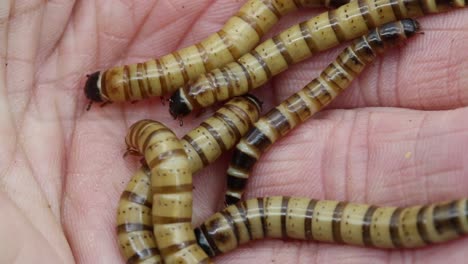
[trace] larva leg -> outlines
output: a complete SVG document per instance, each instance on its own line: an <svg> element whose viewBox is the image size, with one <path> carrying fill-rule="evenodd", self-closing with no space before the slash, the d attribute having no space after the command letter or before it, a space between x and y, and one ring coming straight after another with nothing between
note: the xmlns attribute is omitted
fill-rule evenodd
<svg viewBox="0 0 468 264"><path fill-rule="evenodd" d="M187 157L181 143L174 133L163 125L157 122L149 120L143 120L132 125L126 138L127 145L131 148L138 149L144 156L151 171L153 199L152 216L154 225L153 230L160 253L166 263L211 263L208 257L196 243L192 225L192 175Z"/></svg>
<svg viewBox="0 0 468 264"><path fill-rule="evenodd" d="M254 166L264 152L275 142L281 138L298 125L304 122L327 105L338 95L345 90L364 68L375 59L377 54L381 54L388 48L402 43L419 31L418 23L410 18L401 21L389 23L371 31L369 34L354 41L351 45L338 55L337 59L328 66L320 75L301 90L288 98L255 123L253 128L237 145L228 169L226 204L236 203L241 197L247 183L248 178Z"/></svg>
<svg viewBox="0 0 468 264"><path fill-rule="evenodd" d="M265 41L259 45L251 52L244 55L236 61L227 64L223 67L200 76L195 82L176 91L170 99L170 114L175 117L182 117L189 114L193 110L207 107L218 101L222 101L234 96L240 95L261 86L274 76L286 70L290 65L304 60L316 53L336 46L339 44L366 34L369 30L389 22L409 18L419 17L425 14L442 12L451 9L465 6L465 0L452 1L446 0L442 1L432 0L423 1L417 0L360 0L350 2L335 10L328 11L308 20L293 26L274 37Z"/></svg>
<svg viewBox="0 0 468 264"><path fill-rule="evenodd" d="M310 7L342 5L348 0L340 1L336 0L326 1L314 0L310 1L304 0L248 0L237 13L226 22L222 29L198 43L174 52L160 58L140 63L114 67L103 72L99 71L89 75L84 90L88 99L95 102L110 102L133 101L155 96L159 96L167 94L195 79L199 75L237 59L257 45L262 36L284 15L303 7Z"/></svg>
<svg viewBox="0 0 468 264"><path fill-rule="evenodd" d="M334 243L342 243L351 245L380 248L415 248L453 240L468 233L468 199L458 200L436 204L403 208L391 207L380 207L362 204L292 197L267 197L249 200L230 206L208 218L200 227L196 229L197 241L211 258L233 250L239 246L255 239L271 238L309 240Z"/></svg>
<svg viewBox="0 0 468 264"><path fill-rule="evenodd" d="M184 136L181 142L188 157L190 170L194 173L218 158L223 152L232 148L235 144L259 118L261 106L259 100L249 94L242 97L234 98L226 104L211 117L206 120L199 126ZM151 216L152 198L150 173L148 167L144 166L135 173L120 200L117 218L117 228L121 251L128 263L132 263L136 261L158 261L159 257L155 240L152 234L152 221Z"/></svg>

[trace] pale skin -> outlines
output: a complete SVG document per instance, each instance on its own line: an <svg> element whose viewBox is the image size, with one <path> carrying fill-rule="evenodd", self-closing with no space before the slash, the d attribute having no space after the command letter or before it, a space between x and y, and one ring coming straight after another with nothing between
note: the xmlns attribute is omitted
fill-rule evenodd
<svg viewBox="0 0 468 264"><path fill-rule="evenodd" d="M182 136L210 114L211 110L197 118L187 117L182 128L170 118L167 108L157 99L131 104L113 104L102 108L95 104L89 112L84 111L87 103L82 89L86 74L115 64L141 61L192 44L218 29L245 1L213 1L62 1L19 0L0 2L0 200L1 221L0 230L0 263L124 263L118 250L114 224L118 199L128 180L139 165L136 158L121 159L125 148L124 138L130 125L143 118L153 118L166 124ZM466 117L468 113L468 10L464 9L420 19L425 34L410 40L404 49L393 51L367 69L355 83L326 110L293 131L271 148L256 165L248 186L246 198L271 195L289 195L387 205L404 206L460 198L468 194L468 142ZM468 239L462 239L451 243L412 251L387 251L305 242L258 241L217 259L217 263L346 263L441 263L460 263L465 261ZM336 56L340 50L336 49L294 67L257 91L267 110L307 83ZM220 208L225 186L225 174L228 158L226 157L194 176L194 220L195 226ZM317 12L308 11L283 19L279 29L296 23Z"/></svg>

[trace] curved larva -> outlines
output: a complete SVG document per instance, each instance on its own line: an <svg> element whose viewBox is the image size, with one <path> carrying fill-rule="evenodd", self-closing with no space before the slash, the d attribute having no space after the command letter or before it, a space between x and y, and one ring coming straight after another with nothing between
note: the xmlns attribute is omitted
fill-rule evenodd
<svg viewBox="0 0 468 264"><path fill-rule="evenodd" d="M196 231L198 243L210 257L216 256L231 251L252 240L267 238L310 240L379 248L413 248L450 241L468 233L468 199L457 200L448 202L402 208L394 207L379 207L370 205L335 201L292 197L266 197L249 200L230 206L208 218Z"/></svg>
<svg viewBox="0 0 468 264"><path fill-rule="evenodd" d="M321 74L302 89L288 98L261 118L247 134L241 140L236 147L228 169L226 200L226 204L233 204L240 200L245 188L250 174L254 166L264 152L275 142L284 136L294 128L309 119L314 113L318 112L349 86L354 79L362 72L367 65L374 61L378 54L382 54L389 48L403 43L419 31L419 25L416 20L406 19L401 21L388 23L373 30L367 35L355 40L352 44L339 54L335 61L325 68Z"/></svg>
<svg viewBox="0 0 468 264"><path fill-rule="evenodd" d="M201 123L198 127L190 131L183 137L181 141L188 156L190 167L193 173L197 172L202 168L213 162L223 153L232 148L260 117L261 108L261 104L258 99L251 95L240 97L235 97L214 113L214 115Z"/></svg>
<svg viewBox="0 0 468 264"><path fill-rule="evenodd" d="M234 145L252 126L259 119L262 104L253 96L247 95L234 98L227 103L211 117L204 121L199 126L188 133L181 141L189 160L189 165L193 174L215 160L225 151L231 149ZM117 214L117 230L120 249L127 263L161 263L159 251L152 230L152 219L151 215L152 199L150 172L147 166L143 165L132 177L120 199Z"/></svg>
<svg viewBox="0 0 468 264"><path fill-rule="evenodd" d="M151 211L152 205L152 198L150 172L147 166L143 164L132 177L125 190L120 197L117 213L117 231L120 250L127 264L142 263L163 263L153 234L153 227Z"/></svg>
<svg viewBox="0 0 468 264"><path fill-rule="evenodd" d="M110 102L133 101L155 96L160 96L171 93L180 87L204 73L235 60L255 47L263 35L284 15L303 7L316 7L323 6L332 7L344 4L346 0L331 0L327 1L315 0L249 0L235 15L228 20L221 30L209 36L197 44L179 50L159 58L140 63L118 66L114 67L103 72L99 71L89 75L84 89L87 97L92 102Z"/></svg>
<svg viewBox="0 0 468 264"><path fill-rule="evenodd" d="M174 93L170 100L170 113L175 118L179 118L189 114L193 110L207 107L216 102L222 101L234 96L240 95L261 86L274 76L284 71L292 64L302 61L316 53L330 48L344 42L366 34L369 30L382 25L386 23L407 18L412 18L432 13L436 13L465 6L465 0L424 0L361 0L350 2L335 10L328 11L308 20L293 26L276 36L261 43L251 52L244 55L235 62L228 63L223 67L200 76L195 82L181 88Z"/></svg>
<svg viewBox="0 0 468 264"><path fill-rule="evenodd" d="M144 120L134 123L130 128L126 138L127 147L143 154L148 166L151 170L153 201L152 214L153 230L160 253L166 263L211 263L210 259L196 243L193 228L191 224L192 216L192 175L188 160L181 142L173 132L159 122L148 120Z"/></svg>

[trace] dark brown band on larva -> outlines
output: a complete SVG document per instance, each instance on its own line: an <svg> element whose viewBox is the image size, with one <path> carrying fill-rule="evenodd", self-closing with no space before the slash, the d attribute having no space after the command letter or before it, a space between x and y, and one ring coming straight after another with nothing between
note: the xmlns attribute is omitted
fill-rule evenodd
<svg viewBox="0 0 468 264"><path fill-rule="evenodd" d="M141 95L144 98L148 98L149 96L149 95L146 89L150 86L147 83L147 78L144 77L148 75L147 74L145 70L144 65L143 63L137 63L136 68L136 73L135 73L138 85L140 89Z"/></svg>
<svg viewBox="0 0 468 264"><path fill-rule="evenodd" d="M265 73L268 79L269 79L273 76L272 75L271 71L269 67L262 57L257 51L253 50L252 52L251 50L251 54L257 61L261 66Z"/></svg>
<svg viewBox="0 0 468 264"><path fill-rule="evenodd" d="M138 231L152 231L153 229L153 227L148 225L145 225L137 223L126 223L117 226L117 232L118 234L127 233Z"/></svg>
<svg viewBox="0 0 468 264"><path fill-rule="evenodd" d="M193 190L193 186L190 184L177 184L179 185L167 186L167 185L160 187L152 187L152 191L153 193L164 194L177 193L190 192Z"/></svg>
<svg viewBox="0 0 468 264"><path fill-rule="evenodd" d="M259 198L258 201L258 208L262 225L263 237L266 237L268 234L267 227L264 204L264 200L263 198Z"/></svg>
<svg viewBox="0 0 468 264"><path fill-rule="evenodd" d="M186 156L185 150L183 149L174 149L176 150L172 150L162 153L149 162L148 164L150 168L153 168L157 166L162 162L175 156Z"/></svg>
<svg viewBox="0 0 468 264"><path fill-rule="evenodd" d="M230 98L232 97L232 92L234 88L232 84L230 79L229 74L226 70L226 68L221 68L220 70L224 79L224 80L227 85L227 90L229 99Z"/></svg>
<svg viewBox="0 0 468 264"><path fill-rule="evenodd" d="M188 144L192 146L195 151L202 162L202 163L204 167L208 165L209 163L209 162L204 152L197 143L197 142L192 139L187 133L182 139L186 141L187 141Z"/></svg>
<svg viewBox="0 0 468 264"><path fill-rule="evenodd" d="M426 222L425 217L424 217L429 207L427 206L422 206L419 210L417 216L417 227L418 233L426 245L431 244L432 242L429 237L428 230L427 232L427 227L428 223Z"/></svg>
<svg viewBox="0 0 468 264"><path fill-rule="evenodd" d="M249 24L250 27L255 30L259 38L264 35L264 33L260 26L257 23L254 18L253 18L247 14L241 11L237 13L236 16L248 24Z"/></svg>
<svg viewBox="0 0 468 264"><path fill-rule="evenodd" d="M122 200L126 200L130 202L138 204L151 208L152 204L152 202L147 200L146 197L139 196L139 195L133 192L128 191L124 191L121 196L120 199Z"/></svg>
<svg viewBox="0 0 468 264"><path fill-rule="evenodd" d="M169 129L165 128L158 128L150 133L146 138L142 146L143 151L144 150L148 149L149 145L150 144L153 137L160 133L171 133L171 131ZM139 134L141 133L137 133L135 134Z"/></svg>
<svg viewBox="0 0 468 264"><path fill-rule="evenodd" d="M125 100L128 101L132 98L131 97L130 93L133 92L130 90L132 90L130 86L131 85L129 81L128 82L130 74L129 71L129 66L127 65L126 64L123 68L123 78L125 81L121 83L124 85L124 88L123 88Z"/></svg>
<svg viewBox="0 0 468 264"><path fill-rule="evenodd" d="M446 230L452 229L456 231L458 235L462 234L463 230L461 224L458 219L457 214L457 202L455 201L449 204L439 205L434 207L433 212L434 225L439 234L442 234Z"/></svg>
<svg viewBox="0 0 468 264"><path fill-rule="evenodd" d="M249 239L250 240L254 239L253 238L251 226L249 219L247 217L246 210L248 210L247 204L244 202L240 202L242 203L238 203L235 205L243 222L248 233Z"/></svg>
<svg viewBox="0 0 468 264"><path fill-rule="evenodd" d="M223 42L227 48L232 57L232 58L237 59L241 56L240 52L238 51L234 45L226 32L222 29L217 32L217 33L220 38Z"/></svg>
<svg viewBox="0 0 468 264"><path fill-rule="evenodd" d="M361 14L364 19L367 28L375 28L376 26L376 24L372 17L372 16L369 11L369 7L366 0L358 0L358 4L359 8Z"/></svg>
<svg viewBox="0 0 468 264"><path fill-rule="evenodd" d="M271 146L272 142L263 132L256 127L254 126L250 131L245 139L248 145L249 145L257 149L258 151L263 152L270 146Z"/></svg>
<svg viewBox="0 0 468 264"><path fill-rule="evenodd" d="M240 66L247 81L247 89L250 90L252 89L253 85L252 78L251 80L251 75L248 71L246 67L241 63L236 63ZM196 101L195 99L194 101Z"/></svg>
<svg viewBox="0 0 468 264"><path fill-rule="evenodd" d="M308 240L312 240L314 239L312 229L313 221L312 223L313 217L313 216L317 202L317 200L313 199L311 199L307 207L304 220L304 225L305 231L304 229L305 234L305 238Z"/></svg>
<svg viewBox="0 0 468 264"><path fill-rule="evenodd" d="M272 127L274 131L278 131L282 136L286 131L290 130L291 126L288 120L279 110L275 109L274 109L266 116L268 121L268 122Z"/></svg>
<svg viewBox="0 0 468 264"><path fill-rule="evenodd" d="M294 63L294 62L289 52L281 39L278 35L277 35L273 37L272 40L275 44L277 49L279 50L282 56L288 65L290 65Z"/></svg>
<svg viewBox="0 0 468 264"><path fill-rule="evenodd" d="M160 60L155 60L158 74L158 79L160 83L161 90L161 94L167 94L169 90L168 89L167 83L165 78L164 69L162 65L163 62Z"/></svg>
<svg viewBox="0 0 468 264"><path fill-rule="evenodd" d="M300 95L296 93L297 94L292 95L288 102L287 107L288 111L293 114L296 123L297 122L301 122L301 118L299 114L299 112L305 112L307 117L311 115L311 111L307 104L304 100Z"/></svg>
<svg viewBox="0 0 468 264"><path fill-rule="evenodd" d="M343 202L339 202L336 206L333 213L332 224L332 228L333 240L337 243L344 243L342 236L341 227L342 218L343 214L343 211L347 204L348 203Z"/></svg>
<svg viewBox="0 0 468 264"><path fill-rule="evenodd" d="M220 212L230 227L233 232L234 233L236 246L238 246L239 245L240 237L239 229L234 221L232 216L228 210L224 210Z"/></svg>
<svg viewBox="0 0 468 264"><path fill-rule="evenodd" d="M201 43L198 43L195 45L200 56L202 60L204 68L204 71L207 72L208 70L213 68L213 66L209 64L209 58L207 52L205 48Z"/></svg>
<svg viewBox="0 0 468 264"><path fill-rule="evenodd" d="M301 32L302 35L306 43L308 48L311 53L312 54L316 53L318 49L317 45L312 37L312 36L307 26L307 21L305 21L299 24L299 25Z"/></svg>
<svg viewBox="0 0 468 264"><path fill-rule="evenodd" d="M219 134L217 130L207 123L206 122L202 122L200 126L201 126L208 130L208 131L213 137L217 143L221 150L223 152L227 151L227 147L225 145L221 135Z"/></svg>
<svg viewBox="0 0 468 264"><path fill-rule="evenodd" d="M369 247L373 246L373 243L371 235L371 225L374 212L378 209L377 208L376 206L369 206L364 216L362 228L363 240L364 245Z"/></svg>
<svg viewBox="0 0 468 264"><path fill-rule="evenodd" d="M288 206L290 198L290 197L283 196L281 203L281 218L280 216L281 222L281 236L284 238L288 237L287 236L287 232L286 219Z"/></svg>
<svg viewBox="0 0 468 264"><path fill-rule="evenodd" d="M173 224L184 223L191 222L192 219L190 218L176 217L169 217L157 216L153 216L153 223L162 225Z"/></svg>
<svg viewBox="0 0 468 264"><path fill-rule="evenodd" d="M210 86L215 87L219 87L219 83L217 78L216 75L212 74L213 73L208 73L206 76L207 81L209 82ZM212 94L214 95L216 101L220 101L217 93Z"/></svg>
<svg viewBox="0 0 468 264"><path fill-rule="evenodd" d="M240 138L241 136L241 134L235 123L229 118L225 115L221 113L216 112L214 115L217 119L222 121L226 123L231 131L234 133L237 138ZM237 114L235 113L234 113L235 115ZM244 121L241 119L240 119L240 120Z"/></svg>
<svg viewBox="0 0 468 264"><path fill-rule="evenodd" d="M184 83L187 83L189 80L190 79L188 74L186 66L183 60L178 51L177 51L173 53L173 55L177 62L181 73L183 77Z"/></svg>
<svg viewBox="0 0 468 264"><path fill-rule="evenodd" d="M403 245L401 241L399 232L398 227L400 223L400 218L401 212L404 210L401 208L397 208L393 213L391 217L389 226L390 236L393 244L395 248L399 248L403 247Z"/></svg>
<svg viewBox="0 0 468 264"><path fill-rule="evenodd" d="M401 11L399 3L399 0L390 0L390 4L394 13L395 17L399 20L404 18L404 17Z"/></svg>
<svg viewBox="0 0 468 264"><path fill-rule="evenodd" d="M137 252L131 257L127 260L127 264L137 264L149 257L160 254L159 250L156 248L146 248L142 250L138 252Z"/></svg>
<svg viewBox="0 0 468 264"><path fill-rule="evenodd" d="M276 18L279 19L282 17L281 13L279 12L272 2L272 1L265 0L261 0L261 1L271 12L275 14Z"/></svg>
<svg viewBox="0 0 468 264"><path fill-rule="evenodd" d="M227 109L238 116L240 120L249 120L251 123L249 115L241 108L235 105L229 104L224 106L227 108L225 109Z"/></svg>
<svg viewBox="0 0 468 264"><path fill-rule="evenodd" d="M208 243L215 254L216 255L218 255L223 254L217 246L215 241L213 240L214 234L212 234L207 230L206 223L203 223L200 227L201 232L205 235L204 236L208 242ZM212 222L208 223L211 224L211 223Z"/></svg>
<svg viewBox="0 0 468 264"><path fill-rule="evenodd" d="M161 255L165 256L174 254L179 251L192 245L196 244L196 241L192 240L188 241L187 241L180 243L171 245L171 246L164 248L159 248L159 250L161 253Z"/></svg>
<svg viewBox="0 0 468 264"><path fill-rule="evenodd" d="M344 33L341 28L338 20L335 13L335 10L330 10L328 13L328 17L330 25L334 32L336 37L341 44L347 40Z"/></svg>

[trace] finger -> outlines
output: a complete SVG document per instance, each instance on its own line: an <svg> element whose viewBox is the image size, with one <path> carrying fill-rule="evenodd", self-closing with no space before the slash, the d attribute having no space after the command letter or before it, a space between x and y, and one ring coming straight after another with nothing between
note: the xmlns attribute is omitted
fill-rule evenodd
<svg viewBox="0 0 468 264"><path fill-rule="evenodd" d="M468 105L468 92L466 88L468 84L468 55L466 51L468 47L468 10L462 9L438 15L430 16L419 19L425 35L420 35L409 41L404 47L391 51L367 68L360 78L331 104L330 108L350 108L372 106L386 106L428 110L452 109ZM312 79L318 76L321 70L335 59L337 53L341 51L343 47L315 57L301 64L293 66L290 70L274 79L274 86L278 101L283 100L306 84Z"/></svg>

